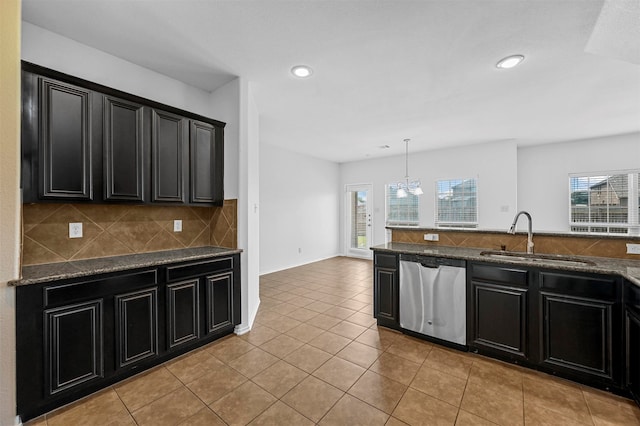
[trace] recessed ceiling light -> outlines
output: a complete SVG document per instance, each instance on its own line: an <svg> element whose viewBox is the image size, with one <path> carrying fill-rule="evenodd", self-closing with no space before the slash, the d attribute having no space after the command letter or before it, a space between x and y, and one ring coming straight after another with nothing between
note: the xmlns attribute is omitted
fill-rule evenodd
<svg viewBox="0 0 640 426"><path fill-rule="evenodd" d="M313 71L309 66L303 65L296 65L298 66L294 66L291 70L291 73L295 76L299 78L306 78L312 75Z"/></svg>
<svg viewBox="0 0 640 426"><path fill-rule="evenodd" d="M523 55L518 54L516 55L511 55L502 59L501 60L497 62L496 67L500 69L507 69L512 68L516 66L522 62L525 58Z"/></svg>

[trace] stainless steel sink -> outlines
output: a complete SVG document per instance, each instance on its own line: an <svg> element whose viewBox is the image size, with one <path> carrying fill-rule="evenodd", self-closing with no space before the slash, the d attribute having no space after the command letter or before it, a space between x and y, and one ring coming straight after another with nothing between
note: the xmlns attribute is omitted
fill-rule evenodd
<svg viewBox="0 0 640 426"><path fill-rule="evenodd" d="M538 263L542 265L559 266L595 266L596 264L590 260L580 259L574 257L558 255L531 254L515 252L493 251L483 251L479 255L494 259L498 259L510 261L516 261L534 263Z"/></svg>

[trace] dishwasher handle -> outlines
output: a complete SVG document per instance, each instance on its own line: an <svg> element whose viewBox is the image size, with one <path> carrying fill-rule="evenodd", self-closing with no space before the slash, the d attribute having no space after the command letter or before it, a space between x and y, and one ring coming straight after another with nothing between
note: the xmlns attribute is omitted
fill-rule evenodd
<svg viewBox="0 0 640 426"><path fill-rule="evenodd" d="M466 266L466 262L461 259L456 259L432 256L419 255L415 254L408 254L402 253L399 257L400 261L406 261L411 262L418 263L425 267L435 269L439 268L441 266L447 266L460 267L464 268Z"/></svg>

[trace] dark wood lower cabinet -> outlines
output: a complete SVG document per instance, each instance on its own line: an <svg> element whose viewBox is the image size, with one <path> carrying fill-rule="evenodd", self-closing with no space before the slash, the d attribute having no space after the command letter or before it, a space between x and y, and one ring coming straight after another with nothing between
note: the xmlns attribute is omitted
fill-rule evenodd
<svg viewBox="0 0 640 426"><path fill-rule="evenodd" d="M588 299L542 293L541 298L542 321L541 352L541 363L555 369L569 370L579 374L585 374L598 376L604 379L613 381L613 338L612 334L613 308L613 303L605 303Z"/></svg>
<svg viewBox="0 0 640 426"><path fill-rule="evenodd" d="M158 306L157 287L115 296L116 314L116 330L117 336L116 340L118 359L118 369L148 358L152 358L158 355Z"/></svg>
<svg viewBox="0 0 640 426"><path fill-rule="evenodd" d="M22 421L26 421L119 381L125 378L231 333L241 320L240 303L240 258L237 254L189 262L182 262L154 268L113 273L39 284L25 285L16 287L17 411Z"/></svg>
<svg viewBox="0 0 640 426"><path fill-rule="evenodd" d="M44 344L46 355L45 364L46 388L46 394L51 395L103 377L103 335L102 331L103 317L103 301L100 299L58 308L46 310L44 314L45 329Z"/></svg>
<svg viewBox="0 0 640 426"><path fill-rule="evenodd" d="M637 403L640 404L640 287L626 280L624 286L624 295L625 307L624 311L625 333L625 347L624 351L625 355L624 359L625 369L625 386Z"/></svg>
<svg viewBox="0 0 640 426"><path fill-rule="evenodd" d="M628 309L625 313L625 327L626 333L625 356L626 372L625 385L637 402L640 403L640 317L636 311Z"/></svg>
<svg viewBox="0 0 640 426"><path fill-rule="evenodd" d="M530 272L525 269L484 264L470 263L467 269L467 339L470 349L514 361L525 361L529 359L530 353L530 346L529 337L531 332L530 311Z"/></svg>
<svg viewBox="0 0 640 426"><path fill-rule="evenodd" d="M398 256L391 254L374 253L374 316L377 320L378 325L394 328L399 328L399 279Z"/></svg>
<svg viewBox="0 0 640 426"><path fill-rule="evenodd" d="M502 353L513 358L528 359L528 345L527 341L528 331L528 289L471 281L473 296L473 310L474 314L471 345Z"/></svg>
<svg viewBox="0 0 640 426"><path fill-rule="evenodd" d="M199 289L199 279L167 285L167 323L168 331L167 336L169 349L177 346L182 345L199 338L200 334Z"/></svg>
<svg viewBox="0 0 640 426"><path fill-rule="evenodd" d="M526 365L584 383L608 389L621 391L622 387L622 347L623 337L621 280L613 276L566 271L514 267L484 263L469 263L468 270L467 316L473 320L468 323L467 334L470 349L491 356Z"/></svg>
<svg viewBox="0 0 640 426"><path fill-rule="evenodd" d="M615 277L600 275L545 271L540 271L538 277L539 295L538 299L539 347L539 365L557 373L561 373L576 380L598 384L603 387L622 387L622 344L623 340L622 301L622 288L620 280Z"/></svg>
<svg viewBox="0 0 640 426"><path fill-rule="evenodd" d="M207 333L211 333L228 326L233 323L233 271L206 277L207 317Z"/></svg>

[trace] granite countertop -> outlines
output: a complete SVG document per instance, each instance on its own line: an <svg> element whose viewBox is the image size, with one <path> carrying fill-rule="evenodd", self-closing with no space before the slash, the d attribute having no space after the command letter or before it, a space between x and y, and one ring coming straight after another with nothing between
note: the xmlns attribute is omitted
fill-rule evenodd
<svg viewBox="0 0 640 426"><path fill-rule="evenodd" d="M554 257L563 258L560 256L546 255L550 260L546 265L544 260L529 261L525 260L502 258L498 259L481 255L482 252L491 251L486 249L443 246L427 246L420 244L391 242L386 244L375 246L370 249L383 252L429 255L428 256L449 258L506 264L548 268L571 271L612 274L619 274L640 287L640 260L633 260L599 257L571 256L571 259L582 260L593 264L565 264L559 265L553 262Z"/></svg>
<svg viewBox="0 0 640 426"><path fill-rule="evenodd" d="M191 248L118 256L28 266L22 267L22 279L10 281L8 285L17 286L36 284L56 280L60 280L99 274L149 267L194 260L224 256L243 252L239 249L236 249L210 246L206 247Z"/></svg>

